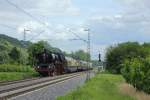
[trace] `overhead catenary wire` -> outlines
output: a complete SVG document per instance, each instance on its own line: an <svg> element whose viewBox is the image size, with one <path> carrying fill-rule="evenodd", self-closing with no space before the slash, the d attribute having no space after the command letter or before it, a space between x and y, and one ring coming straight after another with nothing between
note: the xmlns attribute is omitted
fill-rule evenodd
<svg viewBox="0 0 150 100"><path fill-rule="evenodd" d="M35 20L39 23L43 25L47 25L46 24L42 22L37 18L35 17L31 14L20 7L12 2L8 0L5 0L7 3L13 6L28 16L34 20Z"/></svg>
<svg viewBox="0 0 150 100"><path fill-rule="evenodd" d="M35 17L30 13L26 11L14 3L8 0L5 0L7 3L13 6L28 16L34 20L36 20L36 21L44 26L48 27L49 28L47 25L37 18ZM78 37L80 36L77 36L77 35L73 33L75 35ZM38 33L41 34L41 33L42 32Z"/></svg>
<svg viewBox="0 0 150 100"><path fill-rule="evenodd" d="M34 16L30 13L26 11L16 4L12 2L9 0L5 0L7 3L13 6L19 10L23 13L25 14L31 18L36 21L40 24L47 27L47 28L51 30L52 29L43 22L36 17ZM83 42L88 42L86 40L82 38L78 35L72 31L70 29L70 33L71 31L77 38L78 36L78 39L85 41ZM43 31L38 34L37 35L38 37L41 33L45 32ZM35 37L33 37L29 40L31 40Z"/></svg>
<svg viewBox="0 0 150 100"><path fill-rule="evenodd" d="M39 37L41 34L45 32L45 30L44 30L40 32L34 36L33 36L27 41L31 41L36 39L35 38Z"/></svg>
<svg viewBox="0 0 150 100"><path fill-rule="evenodd" d="M0 26L8 28L14 30L18 29L16 28L5 24L1 24L0 22Z"/></svg>
<svg viewBox="0 0 150 100"><path fill-rule="evenodd" d="M89 55L89 60L88 58L88 54L87 57L87 67L90 68L91 67L90 62L91 62L90 58L91 54L90 56L91 52L91 41L90 43L91 39L90 36L91 38L89 30L90 32L90 29L88 29L84 30L88 32L88 39L86 40L82 38L77 34L75 32L68 30L71 32L76 36L76 39L71 39L74 40L80 40L86 43L87 45L87 52ZM87 72L86 80L89 80L90 78L90 71Z"/></svg>
<svg viewBox="0 0 150 100"><path fill-rule="evenodd" d="M88 41L82 38L77 34L74 32L70 30L68 31L71 32L75 37L76 35L76 39L71 39L74 40L81 40L87 43Z"/></svg>
<svg viewBox="0 0 150 100"><path fill-rule="evenodd" d="M36 17L34 16L30 13L26 11L22 8L16 4L12 2L9 0L5 0L7 3L13 6L19 10L23 13L25 14L40 24L44 27L49 28L47 29L52 30L52 28L47 25ZM40 32L40 33L36 35L38 36L42 33L44 32ZM30 40L31 40L31 39L30 38Z"/></svg>
<svg viewBox="0 0 150 100"><path fill-rule="evenodd" d="M13 6L28 16L34 20L36 20L36 21L44 26L45 26L45 23L42 22L31 14L26 11L17 5L10 1L9 0L5 0L7 3ZM41 33L41 32L37 35L39 36ZM34 38L32 37L30 40L32 40ZM5 27L8 27L8 26L5 25ZM4 25L3 24L3 26L4 26ZM9 28L10 28L11 27L9 27ZM13 28L12 27L12 29L13 29Z"/></svg>

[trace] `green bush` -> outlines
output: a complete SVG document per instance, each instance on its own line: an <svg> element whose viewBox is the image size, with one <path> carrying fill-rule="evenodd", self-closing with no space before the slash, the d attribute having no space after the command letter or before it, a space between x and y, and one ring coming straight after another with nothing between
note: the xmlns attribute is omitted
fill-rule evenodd
<svg viewBox="0 0 150 100"><path fill-rule="evenodd" d="M126 59L139 58L143 58L147 57L148 54L150 54L149 49L150 51L150 47L146 47L136 42L125 42L127 43L122 43L115 46L111 47L107 49L106 58L106 68L111 72L116 74L120 74L121 72L122 66L120 65L124 63L122 62Z"/></svg>
<svg viewBox="0 0 150 100"><path fill-rule="evenodd" d="M127 43L122 43L115 46L111 47L107 50L106 57L106 63L107 61L106 67L110 72L119 74L121 73L124 77L128 83L132 84L133 86L139 90L145 91L145 92L150 94L150 43L138 44L140 43L134 42L125 42Z"/></svg>
<svg viewBox="0 0 150 100"><path fill-rule="evenodd" d="M150 76L149 78L150 74L150 63L148 59L143 59L136 58L129 60L125 60L124 64L122 64L122 74L128 83L132 84L133 86L139 90L145 91L145 92L150 94Z"/></svg>
<svg viewBox="0 0 150 100"><path fill-rule="evenodd" d="M1 64L0 67L0 72L32 72L35 70L29 66L13 65L9 64Z"/></svg>

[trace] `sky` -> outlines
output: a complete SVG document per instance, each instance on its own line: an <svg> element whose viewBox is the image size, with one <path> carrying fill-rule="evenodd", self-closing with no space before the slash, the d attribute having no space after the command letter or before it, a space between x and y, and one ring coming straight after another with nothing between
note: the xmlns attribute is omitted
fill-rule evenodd
<svg viewBox="0 0 150 100"><path fill-rule="evenodd" d="M24 29L31 30L26 32L26 40L33 41L31 42L36 42L40 40L45 40L49 42L52 46L60 48L65 51L70 52L75 51L81 49L86 50L86 44L82 41L72 41L72 39L76 39L76 36L72 33L75 33L84 39L87 39L87 31L84 29L90 29L91 39L91 51L92 59L98 59L98 54L100 51L103 60L106 52L106 51L109 46L124 42L131 41L136 41L141 43L150 41L149 37L150 37L150 0L0 0L0 34L5 34L16 38L23 41L23 33Z"/></svg>

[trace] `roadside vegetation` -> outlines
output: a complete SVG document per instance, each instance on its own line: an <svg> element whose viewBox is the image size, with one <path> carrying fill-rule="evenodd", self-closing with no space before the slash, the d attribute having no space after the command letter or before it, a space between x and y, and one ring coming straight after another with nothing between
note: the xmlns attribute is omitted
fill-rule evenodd
<svg viewBox="0 0 150 100"><path fill-rule="evenodd" d="M25 45L28 46L32 43L28 42L20 41L14 38L9 37L5 35L0 35L0 81L5 81L16 80L23 79L27 78L34 77L38 76L38 72L37 74L34 69L31 67L30 67L28 59L29 55L28 56L27 47L26 49Z"/></svg>
<svg viewBox="0 0 150 100"><path fill-rule="evenodd" d="M137 89L140 91L144 91L146 93L150 94L150 59L150 44L148 43L140 44L136 42L126 42L128 43L123 43L113 46L112 46L107 50L106 59L107 65L106 67L109 72L116 74L122 74L123 76L129 84L131 84Z"/></svg>
<svg viewBox="0 0 150 100"><path fill-rule="evenodd" d="M4 81L17 80L29 78L33 77L37 77L38 75L37 71L36 73L35 71L32 67L23 65L21 66L22 65L17 65L5 64L1 64L0 67L0 81Z"/></svg>
<svg viewBox="0 0 150 100"><path fill-rule="evenodd" d="M19 80L28 78L37 77L38 75L38 73L34 72L0 72L0 81L6 81Z"/></svg>
<svg viewBox="0 0 150 100"><path fill-rule="evenodd" d="M23 65L17 65L5 64L1 64L0 67L0 72L34 72L34 69L29 66Z"/></svg>
<svg viewBox="0 0 150 100"><path fill-rule="evenodd" d="M121 83L122 85L125 81L121 75L104 74L97 74L99 75L95 75L97 76L91 79L91 80L86 82L83 86L78 88L74 91L71 91L73 92L66 94L68 95L58 97L57 100L135 100L135 97L132 97L121 92L120 93L120 89L119 87Z"/></svg>

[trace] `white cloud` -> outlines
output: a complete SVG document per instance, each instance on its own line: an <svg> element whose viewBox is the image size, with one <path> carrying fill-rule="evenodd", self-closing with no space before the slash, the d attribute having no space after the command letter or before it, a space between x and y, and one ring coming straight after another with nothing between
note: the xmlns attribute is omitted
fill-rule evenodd
<svg viewBox="0 0 150 100"><path fill-rule="evenodd" d="M87 24L89 24L93 34L94 34L92 38L93 38L94 46L93 45L94 50L99 50L97 49L101 50L103 58L106 50L106 47L110 45L122 42L132 41L145 42L149 42L150 32L150 1L148 0L113 0L118 2L115 2L121 4L122 12L112 15L102 15L98 14L94 15L88 20ZM94 53L96 51L92 52Z"/></svg>
<svg viewBox="0 0 150 100"><path fill-rule="evenodd" d="M143 34L143 35L148 33L150 30L150 23L149 25L150 19L150 1L148 0L117 0L117 1L122 3L124 9L123 9L121 13L112 15L113 16L104 16L100 15L94 16L90 18L89 22L92 28L95 28L96 33L99 29L100 34L101 32L105 32L102 34L106 34L110 33L114 35L115 36L119 34L125 33L128 34L130 33L132 37L133 33L135 35Z"/></svg>
<svg viewBox="0 0 150 100"><path fill-rule="evenodd" d="M34 1L36 2L36 6L34 8L30 9L29 10L35 13L35 11L38 15L40 12L40 15L48 16L51 15L65 15L63 16L70 15L79 15L79 9L73 5L71 0L37 0L39 1L35 0Z"/></svg>
<svg viewBox="0 0 150 100"><path fill-rule="evenodd" d="M18 33L21 33L21 35L24 31L24 29L30 30L30 32L28 32L27 37L30 41L31 36L32 37L34 37L33 42L34 41L42 40L49 40L60 41L60 40L62 41L72 39L76 36L71 32L73 32L81 36L82 37L83 37L88 34L84 31L83 27L78 26L74 26L72 25L69 29L69 26L65 26L62 24L47 24L47 26L39 24L38 22L32 21L28 21L30 22L26 22L18 27ZM36 37L33 36L38 36ZM39 34L41 35L38 35Z"/></svg>
<svg viewBox="0 0 150 100"><path fill-rule="evenodd" d="M60 17L63 16L74 16L79 15L80 11L79 10L72 2L72 0L27 0L29 1L23 0L12 0L14 1L8 0L11 2L17 5L22 9L23 9L35 17L36 19L30 17L18 9L11 5L5 1L2 1L0 5L0 23L5 23L6 25L16 27L17 35L12 37L18 37L19 39L19 36L22 37L22 34L24 30L24 28L27 29L31 30L30 34L28 34L28 36L29 38L34 36L38 34L40 32L44 30L44 32L38 37L41 39L50 37L54 39L67 39L71 37L71 35L67 30L65 26L60 23L60 25L57 21L57 24L51 23L49 19L44 19L54 16ZM46 25L43 25L37 21L37 19L43 23ZM15 32L12 33L16 33L15 30L10 30ZM43 17L40 16L45 16Z"/></svg>
<svg viewBox="0 0 150 100"><path fill-rule="evenodd" d="M121 5L122 6L123 6L125 12L130 13L135 13L133 14L138 13L143 13L143 10L145 14L145 12L149 12L150 6L150 1L148 0L117 0Z"/></svg>
<svg viewBox="0 0 150 100"><path fill-rule="evenodd" d="M26 11L42 22L44 22L45 18L48 18L54 16L70 16L79 15L80 11L74 4L73 6L72 0L27 0L29 1L23 0L8 0L18 6L22 9ZM0 5L0 23L4 23L12 25L11 23L13 23L15 25L24 24L22 23L29 22L30 20L35 21L36 19L30 17L24 13L19 9L18 9L12 5L10 5L7 1L3 0Z"/></svg>
<svg viewBox="0 0 150 100"><path fill-rule="evenodd" d="M35 36L38 36L32 41L43 40L41 39L47 40L47 39L52 41L50 42L56 45L57 45L65 50L74 50L81 49L79 48L85 49L86 45L81 43L82 44L71 43L67 43L68 41L66 40L74 38L74 35L70 32L67 30L69 29L78 34L83 38L87 39L87 32L84 31L84 27L80 25L73 25L67 26L63 25L63 23L68 23L64 21L68 21L70 23L74 24L76 23L74 19L81 13L79 8L77 8L77 6L73 4L72 0L9 0L12 2L18 5L26 11L30 13L35 17L45 24L45 26L42 25L35 20L31 18L6 2L3 0L0 5L0 23L4 23L7 25L14 26L12 27L17 27L17 31L18 33L14 35L14 34L12 36L20 38L23 37L22 34L24 28L31 30L31 32L28 32L27 37L29 39ZM150 33L150 22L150 1L148 0L114 0L115 2L116 3L121 5L121 9L122 9L120 13L109 14L105 14L105 16L98 14L94 13L92 16L85 24L89 24L88 25L91 30L92 35L91 36L93 43L93 50L97 50L92 52L98 52L99 48L103 54L104 54L106 46L108 45L120 42L129 41L149 41ZM12 31L3 29L0 27L2 32L3 31L8 31L9 33ZM86 15L88 11L86 13L86 9L83 8L84 14ZM62 23L58 22L62 20ZM17 32L12 32L11 34L15 33ZM81 18L80 16L76 19ZM66 20L68 17L70 19ZM62 18L67 18L65 19L65 20Z"/></svg>

